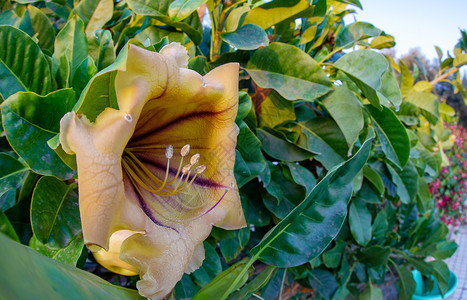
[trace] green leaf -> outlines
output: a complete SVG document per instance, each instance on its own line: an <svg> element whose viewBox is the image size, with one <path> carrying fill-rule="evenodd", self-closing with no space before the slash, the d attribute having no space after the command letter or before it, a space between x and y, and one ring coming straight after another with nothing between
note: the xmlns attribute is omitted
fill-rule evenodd
<svg viewBox="0 0 467 300"><path fill-rule="evenodd" d="M368 99L373 106L379 108L381 102L377 92L381 87L381 78L388 68L388 64L384 56L376 52L369 50L358 50L346 54L334 63L333 66L343 72L352 80Z"/></svg>
<svg viewBox="0 0 467 300"><path fill-rule="evenodd" d="M438 260L429 262L433 267L433 275L437 282L441 293L443 295L446 293L449 287L450 276L450 272L448 267L446 263L441 260Z"/></svg>
<svg viewBox="0 0 467 300"><path fill-rule="evenodd" d="M407 204L412 203L415 199L418 192L418 175L417 170L413 164L409 161L407 165L403 169L402 171L397 171L393 169L390 165L387 165L389 171L392 177L392 181L397 187L397 195L400 199L402 203Z"/></svg>
<svg viewBox="0 0 467 300"><path fill-rule="evenodd" d="M17 243L0 234L0 263L4 270L14 270L14 272L2 272L0 283L0 294L10 299L47 299L62 298L85 299L142 299L135 290L131 290L113 285L95 275L59 262L55 261L36 252L30 248Z"/></svg>
<svg viewBox="0 0 467 300"><path fill-rule="evenodd" d="M330 299L334 292L337 290L338 286L337 282L334 276L331 272L325 270L319 269L313 269L308 273L310 274L307 279L312 288L317 291L319 295L325 299Z"/></svg>
<svg viewBox="0 0 467 300"><path fill-rule="evenodd" d="M84 23L79 17L73 16L65 25L56 36L55 45L55 51L53 55L53 71L59 83L62 87L69 87L77 69L88 56L88 46L87 39L84 32Z"/></svg>
<svg viewBox="0 0 467 300"><path fill-rule="evenodd" d="M0 196L13 189L14 190L20 188L27 174L28 168L22 163L13 157L5 153L0 153ZM0 210L4 211L13 205L4 205L0 205Z"/></svg>
<svg viewBox="0 0 467 300"><path fill-rule="evenodd" d="M272 266L268 266L258 274L256 277L243 287L237 292L231 295L228 299L231 300L237 300L248 299L254 293L259 290L267 284L273 275L276 268Z"/></svg>
<svg viewBox="0 0 467 300"><path fill-rule="evenodd" d="M237 158L235 162L235 174L238 187L242 186L246 183L259 175L263 171L266 166L266 162L261 152L261 145L258 139L245 123L242 120L239 125L239 134L237 137L237 143L236 150Z"/></svg>
<svg viewBox="0 0 467 300"><path fill-rule="evenodd" d="M195 271L191 275L200 286L203 286L207 284L212 280L219 274L221 273L222 269L221 262L219 257L214 247L208 243L204 241L205 257L203 263L200 268Z"/></svg>
<svg viewBox="0 0 467 300"><path fill-rule="evenodd" d="M397 283L398 288L399 292L399 299L402 300L411 300L415 290L416 284L413 278L412 274L406 267L402 265L398 266L395 265L397 272L399 275L399 280Z"/></svg>
<svg viewBox="0 0 467 300"><path fill-rule="evenodd" d="M113 0L84 0L79 2L77 6L73 9L71 14L77 14L84 23L86 27L85 30L87 34L91 34L96 30L100 29L112 18L113 12Z"/></svg>
<svg viewBox="0 0 467 300"><path fill-rule="evenodd" d="M379 287L375 287L371 282L369 282L366 287L365 289L359 297L358 300L383 300L383 297L381 289Z"/></svg>
<svg viewBox="0 0 467 300"><path fill-rule="evenodd" d="M406 100L416 106L420 109L422 114L431 124L436 125L440 116L439 107L439 102L436 96L430 92L418 91L413 91L408 94Z"/></svg>
<svg viewBox="0 0 467 300"><path fill-rule="evenodd" d="M53 175L63 179L69 179L76 173L65 165L56 153L48 146L47 141L54 137L59 131L59 124L61 117L72 109L75 101L74 92L70 89L63 89L51 93L46 96L40 96L31 92L20 92L10 97L1 107L3 127L7 138L12 147L18 155L25 160L29 167L37 173L45 175Z"/></svg>
<svg viewBox="0 0 467 300"><path fill-rule="evenodd" d="M374 188L378 191L379 195L383 195L385 190L384 184L382 179L380 175L369 165L365 165L363 169L363 174L366 179L371 183Z"/></svg>
<svg viewBox="0 0 467 300"><path fill-rule="evenodd" d="M273 128L278 125L282 123L287 121L296 119L293 102L287 100L281 97L276 91L272 90L263 100L260 105L261 114L259 114L258 119L260 127L268 127Z"/></svg>
<svg viewBox="0 0 467 300"><path fill-rule="evenodd" d="M11 239L19 243L20 241L18 236L14 228L3 211L0 211L0 232L6 235L7 236Z"/></svg>
<svg viewBox="0 0 467 300"><path fill-rule="evenodd" d="M56 249L64 248L73 238L81 232L81 228L78 204L78 195L76 189L76 184L68 185L54 177L50 176L44 176L38 182L34 191L31 203L31 223L34 234L41 243L48 244L49 248Z"/></svg>
<svg viewBox="0 0 467 300"><path fill-rule="evenodd" d="M312 191L306 199L285 218L265 235L262 241L255 247L250 252L253 257L271 265L283 267L296 266L309 261L320 254L329 244L339 231L347 214L347 204L352 192L352 180L363 166L369 155L371 140L367 140L353 157L343 164L331 170Z"/></svg>
<svg viewBox="0 0 467 300"><path fill-rule="evenodd" d="M376 217L372 225L372 236L378 241L384 241L385 236L387 231L388 231L388 227L387 214L385 210L381 210L376 216Z"/></svg>
<svg viewBox="0 0 467 300"><path fill-rule="evenodd" d="M239 105L237 114L235 122L238 123L246 117L252 108L253 104L251 98L247 93L243 91L239 91ZM206 60L206 58L203 59Z"/></svg>
<svg viewBox="0 0 467 300"><path fill-rule="evenodd" d="M190 276L186 274L184 274L181 279L176 285L174 289L175 299L191 299L200 289L200 287L194 283ZM171 296L169 299L173 299Z"/></svg>
<svg viewBox="0 0 467 300"><path fill-rule="evenodd" d="M55 260L72 266L76 265L82 253L84 246L84 242L82 234L78 234L72 238L68 244L63 248L57 249L53 249L49 248L49 244L42 244L34 235L29 242L29 246L38 252Z"/></svg>
<svg viewBox="0 0 467 300"><path fill-rule="evenodd" d="M307 139L306 140L309 151L316 153L315 159L319 161L328 169L329 169L343 162L347 156L349 149L344 136L335 121L329 118L318 117L306 122L298 123Z"/></svg>
<svg viewBox="0 0 467 300"><path fill-rule="evenodd" d="M363 22L354 22L347 26L340 32L336 38L336 46L339 47L349 48L353 46L356 42L373 37L379 36L383 32L377 28L373 25L369 23Z"/></svg>
<svg viewBox="0 0 467 300"><path fill-rule="evenodd" d="M255 24L262 28L262 29L266 29L299 13L305 10L310 7L309 1L304 0L280 0L276 1L266 2L260 6L254 8L249 11L244 20L244 24Z"/></svg>
<svg viewBox="0 0 467 300"><path fill-rule="evenodd" d="M369 247L363 249L357 256L359 261L371 267L379 266L383 265L384 267L387 263L389 258L389 256L391 253L391 248L389 247L384 247L377 245Z"/></svg>
<svg viewBox="0 0 467 300"><path fill-rule="evenodd" d="M349 222L350 228L352 235L358 244L364 246L370 241L371 237L371 225L372 217L370 212L367 207L365 202L354 199L351 203L349 209Z"/></svg>
<svg viewBox="0 0 467 300"><path fill-rule="evenodd" d="M194 12L202 5L208 1L206 0L176 0L169 4L168 14L171 19L175 22L177 22L181 21L189 16Z"/></svg>
<svg viewBox="0 0 467 300"><path fill-rule="evenodd" d="M315 154L307 150L302 148L295 144L289 142L278 136L274 135L268 131L259 128L256 130L258 139L261 141L262 148L266 153L274 158L278 159L282 161L301 161L309 158L314 156Z"/></svg>
<svg viewBox="0 0 467 300"><path fill-rule="evenodd" d="M234 48L242 50L253 50L257 49L261 47L265 47L269 45L269 40L265 31L258 26L254 24L246 24L232 32L225 33L221 33L221 37L223 41L224 41Z"/></svg>
<svg viewBox="0 0 467 300"><path fill-rule="evenodd" d="M196 11L193 11L190 16L179 22L176 22L171 19L168 14L169 7L171 0L162 0L158 1L146 0L128 0L127 3L130 9L139 15L150 16L157 20L166 24L173 27L178 28L185 32L195 44L200 44L202 40L202 27L201 22L198 15Z"/></svg>
<svg viewBox="0 0 467 300"><path fill-rule="evenodd" d="M369 105L365 105L371 114L376 132L380 140L382 149L388 159L402 169L407 164L410 153L410 142L405 128L394 113L389 109L385 107L380 111Z"/></svg>
<svg viewBox="0 0 467 300"><path fill-rule="evenodd" d="M233 236L229 238L221 240L219 243L219 247L222 254L226 262L229 262L235 259L241 252L248 242L250 237L250 233L249 228L245 228L233 231Z"/></svg>
<svg viewBox="0 0 467 300"><path fill-rule="evenodd" d="M374 37L370 44L370 47L374 49L379 49L390 48L394 47L396 43L395 42L394 37L390 35L379 35L381 36Z"/></svg>
<svg viewBox="0 0 467 300"><path fill-rule="evenodd" d="M458 244L454 241L443 241L436 244L436 250L432 255L433 257L439 260L443 260L448 258L452 256L456 251L458 248Z"/></svg>
<svg viewBox="0 0 467 300"><path fill-rule="evenodd" d="M213 280L208 284L203 287L192 299L194 300L213 299L219 299L219 296L223 294L224 292L230 288L234 290L244 285L243 284L247 281L249 276L248 273L241 274L242 269L246 266L247 261L242 260L221 273ZM235 286L231 286L231 282L240 275L240 279Z"/></svg>
<svg viewBox="0 0 467 300"><path fill-rule="evenodd" d="M244 3L244 4L233 9L231 11L228 15L226 20L225 23L225 31L228 32L232 32L236 30L240 25L240 23L246 14L250 9L250 7L248 3Z"/></svg>
<svg viewBox="0 0 467 300"><path fill-rule="evenodd" d="M323 253L322 258L324 263L326 267L331 268L337 268L341 263L342 256L345 250L346 243L342 241L338 241L335 246L331 249Z"/></svg>
<svg viewBox="0 0 467 300"><path fill-rule="evenodd" d="M0 28L0 40L4 46L0 47L0 79L0 98L6 99L13 94L19 91L32 91L42 95L46 94L52 89L50 68L46 58L37 44L27 34L20 30L10 26L2 25Z"/></svg>
<svg viewBox="0 0 467 300"><path fill-rule="evenodd" d="M356 141L364 125L363 114L360 101L357 98L350 90L343 86L336 87L335 91L325 98L322 102L326 109L338 125L344 135L350 149Z"/></svg>
<svg viewBox="0 0 467 300"><path fill-rule="evenodd" d="M311 101L329 92L332 88L331 83L318 63L306 53L294 46L281 43L272 43L267 47L263 48L255 52L248 62L247 67L247 71L256 83L263 88L273 88L285 98L289 100L293 100L302 99Z"/></svg>
<svg viewBox="0 0 467 300"><path fill-rule="evenodd" d="M48 17L39 9L34 6L29 5L26 10L21 19L19 25L18 23L18 28L22 30L32 37L37 34L38 43L41 49L49 51L51 53L53 53L55 34L52 23Z"/></svg>
<svg viewBox="0 0 467 300"><path fill-rule="evenodd" d="M94 122L98 115L107 107L111 107L118 108L117 103L114 85L114 79L118 70L125 70L128 52L128 44L120 52L114 63L102 70L93 77L82 92L78 100L73 109L75 111L79 114L83 114L92 122Z"/></svg>

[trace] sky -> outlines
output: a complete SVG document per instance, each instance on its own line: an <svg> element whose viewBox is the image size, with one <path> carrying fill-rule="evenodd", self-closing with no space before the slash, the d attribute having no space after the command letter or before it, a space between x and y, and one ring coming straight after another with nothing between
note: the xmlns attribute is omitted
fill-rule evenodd
<svg viewBox="0 0 467 300"><path fill-rule="evenodd" d="M427 58L431 60L438 57L435 50L434 45L438 45L446 56L447 50L452 55L454 47L461 35L459 29L467 30L467 0L380 0L360 0L363 8L363 11L355 6L356 14L349 15L344 19L347 25L355 20L369 22L378 28L395 37L396 44L395 49L398 57L408 52L410 48L420 47L421 51Z"/></svg>

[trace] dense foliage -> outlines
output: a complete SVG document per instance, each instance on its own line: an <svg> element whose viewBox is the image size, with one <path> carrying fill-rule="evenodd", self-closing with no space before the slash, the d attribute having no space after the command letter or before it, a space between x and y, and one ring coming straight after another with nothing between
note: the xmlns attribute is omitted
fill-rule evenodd
<svg viewBox="0 0 467 300"><path fill-rule="evenodd" d="M450 138L443 121L453 116L454 111L431 92L436 83L457 72L459 67L467 63L467 38L464 34L452 56L443 59L440 50L440 72L433 81L415 81L419 72L376 51L394 46L394 38L371 24L360 22L345 24L342 18L361 5L358 0L277 0L270 1L170 0L98 0L68 1L0 0L0 91L2 130L0 145L0 230L13 240L29 246L25 248L2 237L1 264L18 272L2 272L0 290L21 289L19 284L33 271L41 275L42 281L31 287L36 295L48 296L47 286L59 275L78 296L90 293L111 299L138 297L132 291L111 286L80 270L88 254L83 244L78 210L75 158L62 151L58 138L60 119L78 103L87 103L78 111L92 120L106 107L115 105L112 83L125 45L131 43L155 52L168 42L179 42L187 48L190 56L189 66L203 75L216 66L229 62L240 62L240 105L236 121L239 129L235 166L235 172L248 227L234 231L215 229L205 243L206 259L200 269L182 278L170 297L204 299L245 299L254 294L264 299L274 299L280 294L311 295L326 299L382 299L380 285L387 281L396 280L400 299L410 299L416 285L409 270L416 267L424 276L433 275L445 292L450 271L443 261L455 252L457 245L446 239L448 231L430 194L427 183L438 177L445 156L442 144ZM113 277L114 282L134 288L132 278ZM60 262L77 268L68 268L43 258L29 248ZM90 80L100 80L100 88L88 89ZM85 265L88 270L95 268L91 255Z"/></svg>

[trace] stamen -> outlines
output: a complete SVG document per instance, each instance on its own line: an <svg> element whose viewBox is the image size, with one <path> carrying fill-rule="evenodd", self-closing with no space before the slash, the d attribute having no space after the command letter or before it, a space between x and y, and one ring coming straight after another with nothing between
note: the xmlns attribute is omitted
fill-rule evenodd
<svg viewBox="0 0 467 300"><path fill-rule="evenodd" d="M174 146L170 145L166 148L166 152L165 154L166 158L170 160L173 156L173 147Z"/></svg>
<svg viewBox="0 0 467 300"><path fill-rule="evenodd" d="M181 156L184 157L189 153L190 149L190 145L188 144L186 144L186 145L182 147L181 152Z"/></svg>
<svg viewBox="0 0 467 300"><path fill-rule="evenodd" d="M199 160L200 156L200 154L198 153L194 155L193 155L190 160L190 164L192 165L196 165Z"/></svg>
<svg viewBox="0 0 467 300"><path fill-rule="evenodd" d="M196 174L200 174L204 172L206 170L206 166L204 165L200 165L202 166L198 166L195 170Z"/></svg>

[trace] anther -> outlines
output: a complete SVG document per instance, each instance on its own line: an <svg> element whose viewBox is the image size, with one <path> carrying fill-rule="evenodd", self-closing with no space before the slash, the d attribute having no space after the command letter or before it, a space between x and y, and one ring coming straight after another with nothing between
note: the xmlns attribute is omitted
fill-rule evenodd
<svg viewBox="0 0 467 300"><path fill-rule="evenodd" d="M190 145L188 144L186 144L186 145L182 147L181 151L181 155L182 157L186 156L189 153L190 149Z"/></svg>
<svg viewBox="0 0 467 300"><path fill-rule="evenodd" d="M197 173L195 174L200 174L204 172L206 170L206 166L204 165L203 165L196 167L195 171Z"/></svg>
<svg viewBox="0 0 467 300"><path fill-rule="evenodd" d="M185 165L182 169L182 174L185 175L191 170L192 166L191 164L189 164Z"/></svg>
<svg viewBox="0 0 467 300"><path fill-rule="evenodd" d="M194 165L198 163L200 156L200 155L201 154L197 153L191 157L190 162L191 165Z"/></svg>
<svg viewBox="0 0 467 300"><path fill-rule="evenodd" d="M171 159L173 156L173 147L174 146L170 145L168 146L167 146L166 150L165 155L167 159Z"/></svg>

